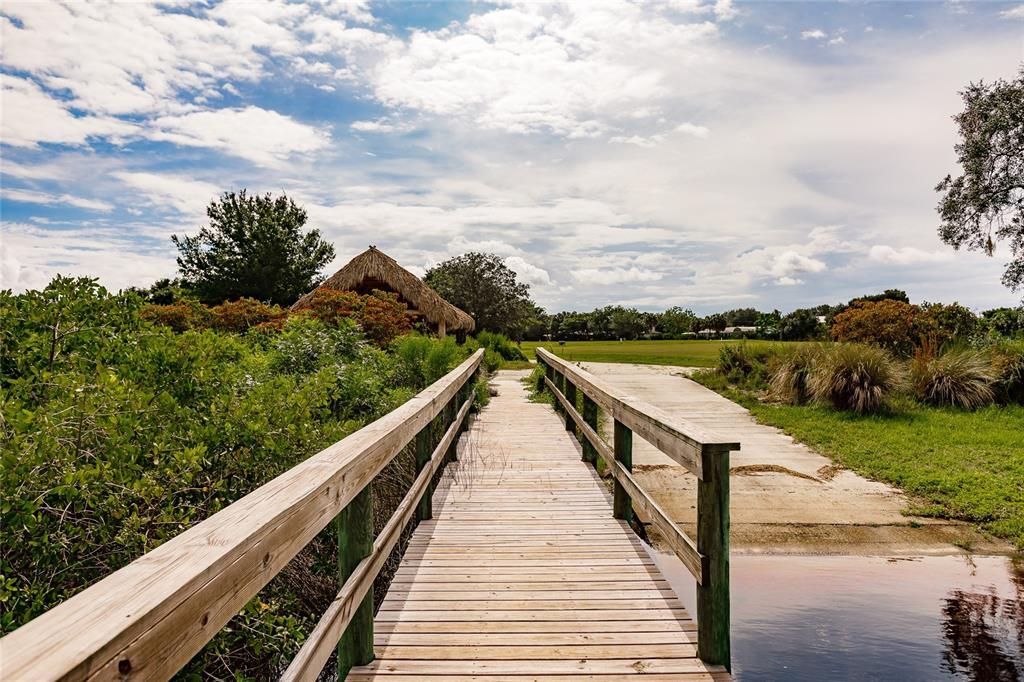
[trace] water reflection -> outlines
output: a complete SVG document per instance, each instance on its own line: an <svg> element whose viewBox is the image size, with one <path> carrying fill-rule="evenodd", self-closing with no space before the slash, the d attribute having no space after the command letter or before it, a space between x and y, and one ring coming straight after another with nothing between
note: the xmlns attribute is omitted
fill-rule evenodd
<svg viewBox="0 0 1024 682"><path fill-rule="evenodd" d="M910 560L864 557L736 556L732 560L733 669L737 680L889 680L931 682L937 680L1015 681L1024 679L1024 565L1003 557L980 557L968 562L961 557L929 557ZM655 558L692 614L695 598L692 577L674 560L658 554Z"/></svg>
<svg viewBox="0 0 1024 682"><path fill-rule="evenodd" d="M993 586L983 593L954 589L945 600L943 608L943 634L945 642L943 661L945 670L957 677L974 681L1015 682L1021 679L1021 666L1024 661L1024 566L1019 562L1012 562L1010 572L1010 579L1015 588L1014 596L1000 597Z"/></svg>

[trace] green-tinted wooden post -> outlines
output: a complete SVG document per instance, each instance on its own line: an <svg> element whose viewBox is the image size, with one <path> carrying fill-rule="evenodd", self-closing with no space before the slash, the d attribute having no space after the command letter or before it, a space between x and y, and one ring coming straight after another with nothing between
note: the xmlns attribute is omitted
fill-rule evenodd
<svg viewBox="0 0 1024 682"><path fill-rule="evenodd" d="M621 463L628 471L632 471L632 431L619 421L615 419L614 426L614 453L615 461ZM632 508L629 496L617 479L614 483L614 494L613 507L614 517L631 523L633 518Z"/></svg>
<svg viewBox="0 0 1024 682"><path fill-rule="evenodd" d="M369 483L341 512L336 519L339 567L339 583L344 584L361 560L370 555L374 540L372 483ZM344 680L351 667L368 664L374 660L373 639L373 593L371 589L356 610L353 617L339 641L337 653L339 679Z"/></svg>
<svg viewBox="0 0 1024 682"><path fill-rule="evenodd" d="M446 433L452 426L462 405L460 389L451 399L445 409L445 416L443 422L443 432ZM457 460L457 447L458 439L461 429L457 429L446 454L448 461L453 461Z"/></svg>
<svg viewBox="0 0 1024 682"><path fill-rule="evenodd" d="M564 395L564 376L559 372L554 370L553 382L556 389ZM556 412L562 412L562 407L560 401L556 398L553 402L553 407Z"/></svg>
<svg viewBox="0 0 1024 682"><path fill-rule="evenodd" d="M544 368L544 373L538 377L535 389L537 393L543 392L546 387L544 380L544 376L549 373L549 369L546 363L538 357L537 362L540 367Z"/></svg>
<svg viewBox="0 0 1024 682"><path fill-rule="evenodd" d="M698 480L697 493L697 550L704 558L702 564L702 583L697 588L698 656L706 663L731 668L729 558L729 450L703 452L702 459L703 478Z"/></svg>
<svg viewBox="0 0 1024 682"><path fill-rule="evenodd" d="M431 427L434 422L430 422L416 435L416 469L417 475L428 464L432 453L431 440ZM418 505L416 517L418 521L430 520L432 516L432 497L433 489L432 485L428 485L422 496Z"/></svg>
<svg viewBox="0 0 1024 682"><path fill-rule="evenodd" d="M598 411L597 404L588 396L584 392L583 397L583 419L596 433L598 429ZM596 450L588 438L583 438L582 442L583 456L583 460L596 465L597 454Z"/></svg>
<svg viewBox="0 0 1024 682"><path fill-rule="evenodd" d="M577 391L576 387L568 377L563 375L564 394L570 406L575 407L577 403ZM565 419L565 429L575 435L576 426L573 418L568 410L566 410Z"/></svg>

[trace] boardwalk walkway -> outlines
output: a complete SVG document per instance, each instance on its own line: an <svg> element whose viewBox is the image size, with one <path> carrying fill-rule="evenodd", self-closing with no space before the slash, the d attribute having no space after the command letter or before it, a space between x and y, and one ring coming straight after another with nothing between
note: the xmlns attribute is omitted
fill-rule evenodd
<svg viewBox="0 0 1024 682"><path fill-rule="evenodd" d="M552 681L587 680L603 682L642 674L647 681L730 679L720 668L708 668L696 656L694 622L629 527L611 516L611 494L592 468L580 461L580 448L548 405L529 403L518 372L500 372L495 382L499 392L460 443L459 459L433 497L434 518L419 525L374 623L376 661L351 670L347 680L411 680Z"/></svg>

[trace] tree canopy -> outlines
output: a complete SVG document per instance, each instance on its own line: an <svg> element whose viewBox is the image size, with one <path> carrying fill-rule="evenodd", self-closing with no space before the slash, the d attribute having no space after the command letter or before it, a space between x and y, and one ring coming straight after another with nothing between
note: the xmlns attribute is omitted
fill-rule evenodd
<svg viewBox="0 0 1024 682"><path fill-rule="evenodd" d="M518 281L516 273L506 265L500 257L494 254L475 252L471 252L449 259L428 270L423 280L441 296L473 317L478 331L490 331L502 333L514 338L520 338L525 327L534 315L535 306L529 295L529 285Z"/></svg>
<svg viewBox="0 0 1024 682"><path fill-rule="evenodd" d="M960 93L966 106L955 118L961 140L954 147L963 174L955 178L948 174L935 188L943 194L937 208L941 218L939 233L943 241L957 248L964 247L993 255L997 242L1004 240L1008 243L1012 258L1003 274L1002 282L1013 291L1024 285L1024 65L1015 79L1008 81L1000 79L991 84L973 83Z"/></svg>
<svg viewBox="0 0 1024 682"><path fill-rule="evenodd" d="M320 270L335 257L333 246L323 240L318 229L303 230L307 220L307 212L286 195L249 195L243 189L240 193L226 192L207 207L209 225L201 228L197 235L171 238L180 251L177 262L184 281L204 302L214 304L243 297L284 305L290 304L318 284Z"/></svg>

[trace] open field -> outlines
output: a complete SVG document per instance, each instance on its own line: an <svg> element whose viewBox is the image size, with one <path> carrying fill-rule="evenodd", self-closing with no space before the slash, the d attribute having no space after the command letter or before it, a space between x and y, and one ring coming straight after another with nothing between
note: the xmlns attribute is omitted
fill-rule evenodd
<svg viewBox="0 0 1024 682"><path fill-rule="evenodd" d="M754 346L779 344L780 342L754 340L676 340L656 341L639 340L635 341L568 341L562 345L557 342L522 342L522 349L532 360L534 348L541 346L566 360L575 361L608 362L695 367L711 367L716 365L720 348L725 345L744 343Z"/></svg>

